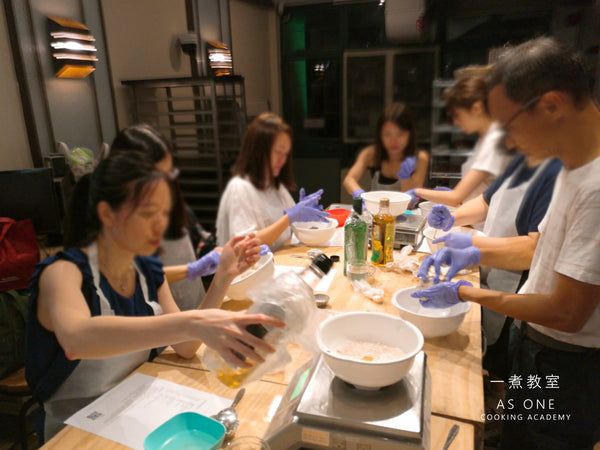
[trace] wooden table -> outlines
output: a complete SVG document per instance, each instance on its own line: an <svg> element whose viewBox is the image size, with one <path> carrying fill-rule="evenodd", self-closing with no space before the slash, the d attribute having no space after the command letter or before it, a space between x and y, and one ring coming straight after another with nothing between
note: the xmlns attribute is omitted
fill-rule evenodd
<svg viewBox="0 0 600 450"><path fill-rule="evenodd" d="M459 329L447 337L427 339L424 346L432 382L431 450L441 448L451 425L456 423L460 424L460 432L450 449L467 449L480 448L483 442L484 408L481 359L480 308L472 307ZM247 392L237 409L241 420L239 435L247 433L262 436L267 428L269 420L268 411L273 401L282 394L297 368L313 356L297 346L292 345L289 349L293 360L280 372L268 375L246 387ZM337 311L376 311L399 315L391 301L392 296L397 290L415 285L418 280L412 274L392 272L377 269L374 286L384 289L384 299L380 305L353 291L349 281L343 276L342 263L334 264L336 274L328 290L331 300L327 308L318 312L324 317ZM171 348L167 348L151 363L144 364L136 371L207 391L225 397L233 398L236 391L228 388L215 379L201 362L202 346L194 358L187 360L177 357ZM68 426L42 448L68 449L73 448L125 448L120 445L73 427ZM305 255L308 247L296 247L284 248L275 254L275 264L289 266L307 266L309 260L291 257L292 254ZM250 301L225 301L223 308L233 310L246 309ZM343 249L339 247L322 248L327 255L339 255L343 261ZM461 278L469 280L477 287L478 283L478 273L472 273ZM420 253L419 260L426 255Z"/></svg>
<svg viewBox="0 0 600 450"><path fill-rule="evenodd" d="M432 381L432 414L460 421L474 425L476 434L476 447L479 447L483 440L484 408L480 320L480 307L473 305L459 329L449 336L426 339L424 349ZM391 302L392 296L397 290L415 285L419 280L408 272L387 271L377 268L374 286L384 290L384 299L380 305L353 291L348 279L343 276L342 262L334 264L336 275L327 292L331 299L328 308L319 311L323 317L334 311L375 311L398 315L398 311ZM264 376L262 380L287 384L297 369L312 356L297 346L290 346L292 361L280 372ZM190 360L180 359L169 347L153 361L188 368L204 369L200 356L205 348L201 347L197 356ZM308 266L308 260L294 257L289 255L306 255L307 247L297 247L293 246L281 250L275 253L275 264L287 266ZM226 301L222 308L234 310L245 309L250 305L250 301ZM322 248L327 255L338 255L343 262L343 248L339 247ZM479 279L477 271L458 278L468 280L478 287ZM424 258L426 254L417 254L418 259Z"/></svg>
<svg viewBox="0 0 600 450"><path fill-rule="evenodd" d="M240 421L240 425L237 432L238 436L246 435L263 436L269 425L274 410L286 388L285 384L259 380L248 385L244 396L236 408ZM138 368L135 372L157 377L190 387L233 399L235 391L227 388L213 377L207 370L186 368L154 363L146 363ZM104 450L123 449L127 447L99 436L71 426L67 426L41 448L45 449L66 450L72 449L83 450ZM452 425L456 423L460 426L460 430L450 450L469 450L473 448L474 431L473 426L432 415L431 424L431 449L436 450L441 448Z"/></svg>

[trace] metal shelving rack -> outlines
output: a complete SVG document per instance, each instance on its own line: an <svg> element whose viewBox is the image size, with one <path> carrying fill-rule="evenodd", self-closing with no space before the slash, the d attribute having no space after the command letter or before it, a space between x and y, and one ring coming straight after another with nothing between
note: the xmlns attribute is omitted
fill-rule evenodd
<svg viewBox="0 0 600 450"><path fill-rule="evenodd" d="M121 83L132 88L134 121L149 123L158 130L169 140L173 150L175 164L180 170L179 182L185 199L196 214L201 224L208 229L214 229L219 199L230 176L230 167L237 157L246 124L246 110L244 80L242 76L222 76L220 77L198 77L140 80L126 80Z"/></svg>
<svg viewBox="0 0 600 450"><path fill-rule="evenodd" d="M431 152L429 174L429 183L432 187L437 184L435 180L445 180L446 184L453 186L461 179L461 165L472 153L472 141L459 128L446 121L445 103L442 97L443 90L449 87L454 83L454 79L435 79L433 83L431 127ZM464 148L457 147L464 146Z"/></svg>

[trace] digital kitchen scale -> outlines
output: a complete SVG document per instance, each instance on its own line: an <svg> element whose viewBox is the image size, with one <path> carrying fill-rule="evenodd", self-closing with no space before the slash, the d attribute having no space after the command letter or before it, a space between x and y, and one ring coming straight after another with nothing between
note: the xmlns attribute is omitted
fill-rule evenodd
<svg viewBox="0 0 600 450"><path fill-rule="evenodd" d="M296 372L287 389L265 435L272 449L283 450L308 449L314 450L331 449L360 450L430 450L431 380L426 365L426 355L421 351L415 358L413 366L407 375L398 383L376 390L366 390L358 389L334 376L322 357L315 357Z"/></svg>
<svg viewBox="0 0 600 450"><path fill-rule="evenodd" d="M399 249L405 245L412 245L415 251L419 246L423 239L423 231L425 227L426 220L426 216L418 214L406 214L406 213L396 217L394 248Z"/></svg>

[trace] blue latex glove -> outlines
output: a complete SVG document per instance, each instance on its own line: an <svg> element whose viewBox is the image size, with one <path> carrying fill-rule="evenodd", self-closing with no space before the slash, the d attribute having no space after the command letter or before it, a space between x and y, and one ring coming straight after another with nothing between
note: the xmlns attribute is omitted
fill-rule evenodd
<svg viewBox="0 0 600 450"><path fill-rule="evenodd" d="M429 213L427 221L430 226L437 229L443 229L443 231L447 231L451 229L455 221L454 217L446 206L442 205L434 205Z"/></svg>
<svg viewBox="0 0 600 450"><path fill-rule="evenodd" d="M259 256L261 256L265 255L271 251L270 247L269 246L265 244L261 244L260 246L261 250L259 254Z"/></svg>
<svg viewBox="0 0 600 450"><path fill-rule="evenodd" d="M409 203L409 208L407 209L413 209L415 205L420 199L420 197L416 195L415 190L418 188L414 188L404 192L412 197Z"/></svg>
<svg viewBox="0 0 600 450"><path fill-rule="evenodd" d="M311 194L307 196L304 188L300 188L299 193L299 201L302 201L308 198L314 197L318 197L318 201L319 201L324 191L323 189L320 189Z"/></svg>
<svg viewBox="0 0 600 450"><path fill-rule="evenodd" d="M443 282L422 290L418 290L411 293L411 297L418 298L421 305L428 308L447 308L462 301L458 295L458 290L459 286L473 286L470 282L462 280L455 282Z"/></svg>
<svg viewBox="0 0 600 450"><path fill-rule="evenodd" d="M364 189L360 188L356 189L355 189L352 194L352 197L355 198L361 197L361 193L362 195L365 191Z"/></svg>
<svg viewBox="0 0 600 450"><path fill-rule="evenodd" d="M321 194L313 193L297 203L297 204L286 210L283 212L289 216L290 223L298 222L305 222L318 221L327 222L328 213L323 210L323 206L319 204Z"/></svg>
<svg viewBox="0 0 600 450"><path fill-rule="evenodd" d="M397 175L398 179L404 180L409 179L414 172L416 167L417 158L415 156L411 156L406 158L401 164L401 168Z"/></svg>
<svg viewBox="0 0 600 450"><path fill-rule="evenodd" d="M463 249L472 246L472 235L468 233L456 232L454 233L450 233L446 235L440 237L432 241L434 244L442 242L444 243L445 247L448 247L456 249Z"/></svg>
<svg viewBox="0 0 600 450"><path fill-rule="evenodd" d="M427 282L430 267L433 265L435 269L434 283L438 283L440 278L441 268L444 265L450 267L446 275L446 280L449 281L461 270L467 267L478 264L481 259L481 251L476 247L473 246L461 249L456 249L448 247L444 247L437 252L425 258L418 270L417 276Z"/></svg>
<svg viewBox="0 0 600 450"><path fill-rule="evenodd" d="M213 250L208 253L197 260L193 262L187 264L187 277L189 281L193 281L200 277L201 277L213 274L216 272L219 263L220 257L220 252Z"/></svg>
<svg viewBox="0 0 600 450"><path fill-rule="evenodd" d="M443 186L439 186L434 188L435 191L451 191L452 189L448 187Z"/></svg>

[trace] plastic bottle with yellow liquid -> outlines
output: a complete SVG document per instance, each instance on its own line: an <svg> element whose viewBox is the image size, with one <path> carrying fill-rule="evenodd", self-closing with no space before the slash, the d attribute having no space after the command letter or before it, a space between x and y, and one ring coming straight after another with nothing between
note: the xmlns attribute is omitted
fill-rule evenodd
<svg viewBox="0 0 600 450"><path fill-rule="evenodd" d="M256 287L248 294L253 303L247 310L247 314L266 314L282 320L287 324L284 328L274 328L258 324L253 324L246 327L247 331L271 344L277 352L262 356L267 360L262 364L257 364L249 368L243 368L232 366L223 359L214 349L207 348L203 356L203 362L222 383L231 388L238 388L245 384L258 378L270 369L278 368L280 351L284 351L287 343L304 332L311 309L316 309L313 290L318 283L331 269L333 262L324 254L319 254L313 258L312 263L299 273L288 271L271 280ZM237 356L244 359L239 353Z"/></svg>
<svg viewBox="0 0 600 450"><path fill-rule="evenodd" d="M393 253L395 233L395 220L389 211L389 198L381 198L378 213L373 217L372 226L372 251L371 262L375 265L380 266L384 266L389 262L393 262Z"/></svg>

